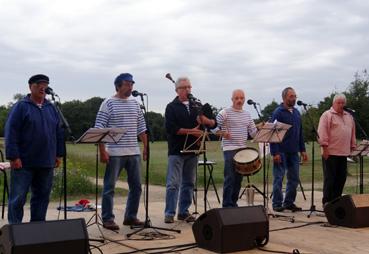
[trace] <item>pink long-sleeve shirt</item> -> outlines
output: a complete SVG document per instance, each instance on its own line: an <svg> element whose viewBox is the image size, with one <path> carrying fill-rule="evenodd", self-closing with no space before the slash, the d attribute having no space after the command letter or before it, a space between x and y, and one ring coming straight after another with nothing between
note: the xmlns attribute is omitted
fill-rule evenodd
<svg viewBox="0 0 369 254"><path fill-rule="evenodd" d="M342 115L338 113L331 107L330 109L324 112L320 118L318 129L319 139L320 146L327 147L329 155L344 156L350 155L352 149L356 147L356 142L355 123L352 116L348 112L344 111Z"/></svg>

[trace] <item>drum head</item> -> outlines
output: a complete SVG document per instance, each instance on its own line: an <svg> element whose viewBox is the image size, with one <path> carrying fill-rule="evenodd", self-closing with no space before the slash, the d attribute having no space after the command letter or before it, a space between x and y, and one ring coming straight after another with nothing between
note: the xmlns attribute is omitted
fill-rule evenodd
<svg viewBox="0 0 369 254"><path fill-rule="evenodd" d="M239 163L247 163L251 162L255 160L259 157L259 154L257 150L253 148L246 148L237 152L234 156L234 160Z"/></svg>

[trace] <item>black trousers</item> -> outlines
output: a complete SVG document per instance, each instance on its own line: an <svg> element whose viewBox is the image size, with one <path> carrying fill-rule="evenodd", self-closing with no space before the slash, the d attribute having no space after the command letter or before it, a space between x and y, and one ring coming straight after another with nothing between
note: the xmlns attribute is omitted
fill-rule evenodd
<svg viewBox="0 0 369 254"><path fill-rule="evenodd" d="M323 192L323 197L322 201L323 205L327 202L329 202L341 196L343 191L347 176L347 156L338 156L330 155L327 160L323 160L323 173L324 177Z"/></svg>

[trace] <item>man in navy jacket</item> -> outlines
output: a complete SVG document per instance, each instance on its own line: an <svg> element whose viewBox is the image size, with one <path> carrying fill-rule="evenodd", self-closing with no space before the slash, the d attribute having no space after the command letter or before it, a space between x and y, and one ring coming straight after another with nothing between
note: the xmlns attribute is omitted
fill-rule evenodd
<svg viewBox="0 0 369 254"><path fill-rule="evenodd" d="M301 117L299 111L294 106L296 102L296 94L293 88L287 87L282 92L283 103L274 110L271 121L276 121L291 125L284 137L283 141L280 143L272 143L270 146L271 153L273 157L273 196L272 200L273 210L280 212L285 209L293 211L293 212L302 210L294 204L296 196L296 191L299 181L299 164L300 160L298 152L300 152L304 162L308 159L306 154L302 128ZM284 200L283 201L282 184L285 173L287 177L286 192Z"/></svg>
<svg viewBox="0 0 369 254"><path fill-rule="evenodd" d="M29 188L32 194L30 200L31 210L31 221L44 221L46 216L52 184L53 176L53 169L59 166L64 152L63 144L64 137L57 111L51 103L45 99L45 91L49 83L49 79L46 75L38 74L31 77L28 82L31 93L14 105L7 120L5 128L6 158L10 160L11 168L11 179L8 209L8 220L10 224L17 223L21 223L23 218L23 209Z"/></svg>
<svg viewBox="0 0 369 254"><path fill-rule="evenodd" d="M196 219L190 214L188 209L192 202L192 197L195 179L196 168L198 161L198 155L194 152L182 152L185 145L192 151L197 151L199 147L196 141L203 133L200 125L215 128L216 121L208 118L199 112L198 105L194 105L194 103L188 99L192 86L190 80L186 77L180 77L175 84L175 90L177 94L174 100L167 105L165 113L165 125L168 141L168 165L166 181L166 190L165 223L174 223L174 217L178 206L178 210L177 219L188 222L192 222Z"/></svg>

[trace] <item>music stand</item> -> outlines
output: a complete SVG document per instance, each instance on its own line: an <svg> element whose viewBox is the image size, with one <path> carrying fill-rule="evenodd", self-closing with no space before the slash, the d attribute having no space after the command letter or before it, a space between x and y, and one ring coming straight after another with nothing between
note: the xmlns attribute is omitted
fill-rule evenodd
<svg viewBox="0 0 369 254"><path fill-rule="evenodd" d="M100 227L103 224L99 222L103 220L98 213L98 167L99 161L98 157L99 151L99 144L112 143L117 143L125 133L127 129L121 128L90 128L74 143L79 144L96 144L96 163L95 167L96 171L95 188L95 197L96 207L94 215L89 219L87 223L87 227L91 226L96 224L101 234L102 238L106 239ZM94 217L96 219L93 221Z"/></svg>
<svg viewBox="0 0 369 254"><path fill-rule="evenodd" d="M360 174L359 172L360 178L359 188L360 190L360 194L363 194L363 183L364 173L363 166L364 162L363 157L364 156L369 154L369 140L364 140L351 152L350 156L356 157L354 156L359 156L359 162Z"/></svg>
<svg viewBox="0 0 369 254"><path fill-rule="evenodd" d="M192 134L187 134L186 137L183 148L184 149L179 152L184 153L193 153L197 155L203 154L203 159L204 179L204 210L206 213L207 209L207 194L208 188L206 187L207 185L207 180L206 167L207 163L206 148L205 142L207 137L208 137L208 131L206 127L202 135L195 140L192 144L187 145L188 137L188 136ZM196 196L195 209L195 213L197 213L197 168L196 170ZM200 141L200 147L197 149L193 149L193 146Z"/></svg>
<svg viewBox="0 0 369 254"><path fill-rule="evenodd" d="M282 142L284 137L291 125L280 122L279 123L277 120L272 123L267 122L259 129L256 135L253 140L253 142L256 142L263 143L264 147L263 152L263 181L264 179L263 186L263 202L265 208L266 206L266 199L268 199L267 195L266 194L266 143L280 143Z"/></svg>

